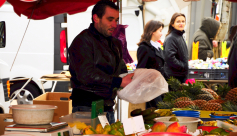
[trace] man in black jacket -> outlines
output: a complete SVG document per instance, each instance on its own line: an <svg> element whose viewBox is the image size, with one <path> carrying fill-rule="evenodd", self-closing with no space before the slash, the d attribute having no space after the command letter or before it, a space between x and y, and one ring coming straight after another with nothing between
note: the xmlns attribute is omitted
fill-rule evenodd
<svg viewBox="0 0 237 136"><path fill-rule="evenodd" d="M123 60L122 55L122 46L120 41L112 36L113 32L117 26L117 23L119 19L119 8L112 2L108 0L101 0L93 7L92 14L92 22L88 29L83 30L80 34L76 36L71 45L69 49L69 53L70 61L69 68L71 75L71 85L73 89L71 97L72 101L73 108L73 112L80 111L90 111L91 106L92 102L100 99L104 99L104 109L107 113L107 117L110 123L114 123L114 111L113 113L114 100L116 96L116 88L124 87L131 82L133 74L129 74L123 78L120 78L119 75L123 73L127 73L127 68Z"/></svg>

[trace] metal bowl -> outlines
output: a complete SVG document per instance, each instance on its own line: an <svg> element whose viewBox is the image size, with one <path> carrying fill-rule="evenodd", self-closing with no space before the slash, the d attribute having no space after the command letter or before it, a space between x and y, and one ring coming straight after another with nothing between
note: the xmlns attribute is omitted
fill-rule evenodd
<svg viewBox="0 0 237 136"><path fill-rule="evenodd" d="M13 119L16 124L33 125L37 125L48 124L53 121L54 111L57 107L58 106L46 105L38 105L34 104L32 105L10 105L12 106L8 107L12 109Z"/></svg>
<svg viewBox="0 0 237 136"><path fill-rule="evenodd" d="M181 125L180 126L186 125L184 126L187 126L188 130L192 132L195 132L197 128L198 122L201 121L199 118L190 117L186 117L176 116L179 121L177 122ZM177 121L170 121L168 120L172 117L170 116L168 117L159 117L154 119L155 122L162 122L166 124L166 126L168 126L173 123Z"/></svg>

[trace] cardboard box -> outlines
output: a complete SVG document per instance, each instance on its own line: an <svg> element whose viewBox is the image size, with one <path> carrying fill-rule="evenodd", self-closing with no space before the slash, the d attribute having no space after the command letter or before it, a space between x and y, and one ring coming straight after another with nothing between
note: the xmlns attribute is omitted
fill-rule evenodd
<svg viewBox="0 0 237 136"><path fill-rule="evenodd" d="M12 119L12 114L0 114L0 135L3 135L5 130L5 127L9 125L14 124L13 120L10 122L6 122L9 120L7 119Z"/></svg>
<svg viewBox="0 0 237 136"><path fill-rule="evenodd" d="M53 105L58 107L54 112L53 122L60 122L59 119L59 117L67 115L71 113L72 113L72 100L70 100L71 93L57 92L48 92L46 93L41 95L37 97L33 100L33 104L38 104L49 105Z"/></svg>

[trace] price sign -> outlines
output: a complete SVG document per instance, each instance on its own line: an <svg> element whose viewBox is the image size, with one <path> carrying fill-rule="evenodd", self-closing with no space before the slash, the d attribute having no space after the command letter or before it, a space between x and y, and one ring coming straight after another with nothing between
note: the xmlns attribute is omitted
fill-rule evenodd
<svg viewBox="0 0 237 136"><path fill-rule="evenodd" d="M104 127L107 123L108 125L109 123L105 115L99 115L98 117L101 124L104 129Z"/></svg>
<svg viewBox="0 0 237 136"><path fill-rule="evenodd" d="M127 120L123 120L123 124L125 135L128 135L136 133L143 131L145 131L145 128L143 118L141 114L140 116L138 116L126 119Z"/></svg>

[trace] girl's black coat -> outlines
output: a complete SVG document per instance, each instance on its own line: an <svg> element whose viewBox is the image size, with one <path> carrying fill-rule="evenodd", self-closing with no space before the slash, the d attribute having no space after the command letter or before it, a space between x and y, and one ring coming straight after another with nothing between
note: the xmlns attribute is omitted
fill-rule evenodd
<svg viewBox="0 0 237 136"><path fill-rule="evenodd" d="M164 45L164 51L165 65L164 67L166 71L166 73L169 77L172 76L176 76L183 77L187 78L188 74L188 51L186 43L183 37L183 35L184 31L173 30L166 38L163 47Z"/></svg>
<svg viewBox="0 0 237 136"><path fill-rule="evenodd" d="M137 68L142 68L155 69L159 71L165 78L167 77L164 70L164 58L163 51L160 49L159 51L153 46L149 43L144 41L145 42L140 43L139 47L137 51L137 59L138 61Z"/></svg>

